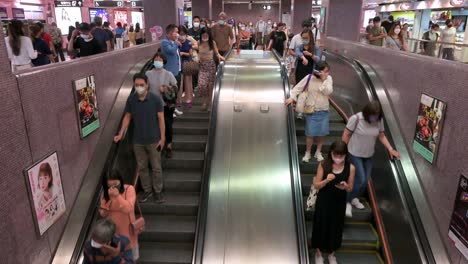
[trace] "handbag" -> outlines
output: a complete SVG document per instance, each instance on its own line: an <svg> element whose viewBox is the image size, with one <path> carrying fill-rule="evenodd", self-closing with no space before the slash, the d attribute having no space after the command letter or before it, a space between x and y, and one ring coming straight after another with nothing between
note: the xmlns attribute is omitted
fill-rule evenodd
<svg viewBox="0 0 468 264"><path fill-rule="evenodd" d="M306 84L303 89L301 93L299 94L296 105L296 112L300 113L309 114L313 114L315 111L315 105L313 105L309 104L308 99L309 95L308 88L311 78L312 78L312 74L309 74L308 77Z"/></svg>
<svg viewBox="0 0 468 264"><path fill-rule="evenodd" d="M312 184L309 195L307 199L307 209L305 210L309 211L314 208L316 203L318 192L318 190L314 187L313 182Z"/></svg>
<svg viewBox="0 0 468 264"><path fill-rule="evenodd" d="M140 216L138 217L135 216L135 221L132 222L132 220L129 214L130 226L130 231L138 236L140 234L145 230L145 220L143 216L141 208L139 203L137 199L135 202L137 205ZM138 179L138 173L135 178L135 181L133 186L136 186ZM125 197L126 195L126 190L125 192Z"/></svg>
<svg viewBox="0 0 468 264"><path fill-rule="evenodd" d="M183 63L182 68L182 73L185 75L194 75L198 74L199 70L199 64L196 62L192 60L193 61L187 61Z"/></svg>

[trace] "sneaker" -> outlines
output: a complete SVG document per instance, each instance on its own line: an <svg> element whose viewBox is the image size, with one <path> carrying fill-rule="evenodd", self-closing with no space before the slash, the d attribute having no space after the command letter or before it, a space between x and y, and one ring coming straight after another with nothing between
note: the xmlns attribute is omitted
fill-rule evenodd
<svg viewBox="0 0 468 264"><path fill-rule="evenodd" d="M156 193L155 196L155 203L156 203L160 204L165 202L165 200L162 192L160 193Z"/></svg>
<svg viewBox="0 0 468 264"><path fill-rule="evenodd" d="M352 218L352 205L349 203L347 203L346 206L346 217L351 218Z"/></svg>
<svg viewBox="0 0 468 264"><path fill-rule="evenodd" d="M308 152L306 152L302 160L304 162L308 163L309 162L311 158L311 154Z"/></svg>
<svg viewBox="0 0 468 264"><path fill-rule="evenodd" d="M148 201L153 195L153 193L151 192L146 192L142 194L139 200L140 203L144 203Z"/></svg>
<svg viewBox="0 0 468 264"><path fill-rule="evenodd" d="M351 202L352 205L356 208L361 210L365 208L365 206L360 202L358 198L354 198Z"/></svg>
<svg viewBox="0 0 468 264"><path fill-rule="evenodd" d="M324 264L324 260L322 256L321 255L317 255L316 253L315 258L315 264Z"/></svg>
<svg viewBox="0 0 468 264"><path fill-rule="evenodd" d="M329 264L337 264L337 261L335 256L333 255L335 254L329 254L328 256L328 260Z"/></svg>
<svg viewBox="0 0 468 264"><path fill-rule="evenodd" d="M176 115L182 115L183 113L183 112L176 108L174 112L175 112Z"/></svg>
<svg viewBox="0 0 468 264"><path fill-rule="evenodd" d="M303 118L303 113L297 113L297 117L296 115L297 119L302 120Z"/></svg>
<svg viewBox="0 0 468 264"><path fill-rule="evenodd" d="M314 156L314 158L316 158L318 162L320 162L324 160L324 158L321 152L316 152Z"/></svg>
<svg viewBox="0 0 468 264"><path fill-rule="evenodd" d="M174 113L173 116L175 118L178 116Z"/></svg>

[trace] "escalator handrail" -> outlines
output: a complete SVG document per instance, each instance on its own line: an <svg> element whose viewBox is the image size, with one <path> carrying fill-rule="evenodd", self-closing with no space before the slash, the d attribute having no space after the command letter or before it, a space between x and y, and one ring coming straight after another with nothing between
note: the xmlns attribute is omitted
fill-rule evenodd
<svg viewBox="0 0 468 264"><path fill-rule="evenodd" d="M299 252L299 259L301 264L309 264L309 259L306 224L305 219L302 189L301 177L299 165L299 161L295 123L295 118L294 111L292 106L287 106L287 124L289 148L291 178L295 212L296 226L298 240L297 240ZM275 49L274 50L272 51L278 62L280 64L285 98L289 98L290 96L291 89L286 65Z"/></svg>
<svg viewBox="0 0 468 264"><path fill-rule="evenodd" d="M368 87L372 91L374 98L380 101L384 112L387 125L391 135L391 139L400 153L402 159L394 161L393 166L398 175L398 187L401 194L403 194L408 213L411 218L412 227L418 236L418 242L423 254L426 258L427 263L450 263L446 247L442 242L444 238L440 233L433 213L421 183L420 178L409 147L406 143L402 135L398 120L392 109L389 98L382 82L377 76L376 72L370 65L358 60L354 60L356 65L361 69L367 81ZM418 210L412 210L409 208L415 208Z"/></svg>
<svg viewBox="0 0 468 264"><path fill-rule="evenodd" d="M217 112L219 101L220 91L222 84L222 79L224 72L224 68L225 62L220 62L217 69L213 90L210 118L209 121L209 127L207 141L204 154L204 166L201 181L200 198L194 243L192 259L192 264L196 263L201 264L203 256L204 242L206 231L206 225L208 209L210 175L212 158L214 150L214 145L216 133L217 116ZM233 50L230 50L225 57L227 59Z"/></svg>

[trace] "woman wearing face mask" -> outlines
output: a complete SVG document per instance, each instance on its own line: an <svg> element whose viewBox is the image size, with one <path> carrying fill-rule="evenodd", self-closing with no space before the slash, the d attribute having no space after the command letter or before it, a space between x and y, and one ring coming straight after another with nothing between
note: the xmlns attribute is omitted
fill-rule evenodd
<svg viewBox="0 0 468 264"><path fill-rule="evenodd" d="M324 264L322 253L328 253L328 259L330 264L337 264L334 252L341 247L343 230L345 219L346 198L348 193L353 190L355 171L355 167L348 161L348 149L345 142L339 140L332 143L329 155L323 162L319 164L316 176L313 182L315 188L319 190L315 206L314 221L312 236L311 246L316 249L315 260L315 264Z"/></svg>
<svg viewBox="0 0 468 264"><path fill-rule="evenodd" d="M188 109L192 107L193 89L192 75L196 73L191 68L187 67L187 63L192 61L193 50L191 42L187 37L188 33L187 29L183 26L179 26L179 42L181 43L180 50L181 61L182 65L183 83L182 82L183 89L180 89L178 95L178 103L180 107L182 97L182 93L185 93L185 105Z"/></svg>
<svg viewBox="0 0 468 264"><path fill-rule="evenodd" d="M250 37L251 37L250 33L251 32L246 29L245 25L240 22L239 23L239 27L237 39L237 48L239 49L246 50L250 49Z"/></svg>
<svg viewBox="0 0 468 264"><path fill-rule="evenodd" d="M287 50L287 37L284 31L285 25L284 23L279 23L278 26L278 30L274 30L270 35L270 40L267 51L268 50L272 50L272 49L276 50L278 54L282 57L285 55L285 51Z"/></svg>
<svg viewBox="0 0 468 264"><path fill-rule="evenodd" d="M306 106L312 106L314 110L309 113L305 113L306 152L302 160L304 162L310 162L312 148L315 138L317 141L317 148L314 156L320 163L324 158L321 152L323 144L327 135L329 135L329 104L328 97L333 91L333 81L331 76L329 76L330 71L330 67L324 60L316 64L317 71L302 80L292 89L290 98L285 101L286 106L296 101L301 93L309 93L305 103Z"/></svg>
<svg viewBox="0 0 468 264"><path fill-rule="evenodd" d="M145 72L148 79L149 86L152 92L159 95L163 100L165 104L164 109L165 132L166 138L165 154L166 158L172 158L172 145L173 125L174 115L177 98L177 82L175 78L172 73L168 71L163 68L165 63L166 63L166 59L162 52L157 52L153 57L153 64L154 68L152 70Z"/></svg>
<svg viewBox="0 0 468 264"><path fill-rule="evenodd" d="M296 62L296 66L295 77L297 81L300 81L310 74L312 74L315 65L320 59L320 51L319 47L315 43L315 41L311 30L304 30L301 34L302 40L302 44L296 46L295 51L297 59Z"/></svg>
<svg viewBox="0 0 468 264"><path fill-rule="evenodd" d="M206 29L202 29L201 35L201 39L199 45L199 58L200 62L199 75L198 87L200 96L203 98L202 109L206 111L211 109L211 101L216 72L216 64L214 60L215 55L219 61L225 61L224 57L220 55L216 44L211 35L210 29Z"/></svg>
<svg viewBox="0 0 468 264"><path fill-rule="evenodd" d="M116 234L125 236L130 239L130 247L133 253L133 257L135 261L139 258L138 235L132 231L131 225L135 220L135 209L136 195L134 186L125 184L124 183L122 176L119 172L115 170L104 177L102 182L103 194L101 201L99 213L100 213L101 217L108 219L115 223L116 229Z"/></svg>
<svg viewBox="0 0 468 264"><path fill-rule="evenodd" d="M407 51L407 46L405 43L401 29L401 28L400 24L395 24L390 30L389 34L386 38L386 47L390 49L397 50Z"/></svg>
<svg viewBox="0 0 468 264"><path fill-rule="evenodd" d="M381 106L378 101L372 101L365 106L362 111L352 116L348 121L346 128L343 133L342 140L348 144L350 155L350 159L352 163L356 168L356 172L355 187L352 192L348 195L348 201L346 209L346 216L352 217L352 206L358 209L364 209L364 206L357 197L365 191L372 168L372 159L375 149L375 143L377 139L385 146L389 153L390 157L399 159L400 155L391 145L385 135L384 130L384 124Z"/></svg>
<svg viewBox="0 0 468 264"><path fill-rule="evenodd" d="M255 27L254 27L252 22L249 22L247 27L246 30L250 32L249 45L249 49L253 49L254 45L254 37L256 34Z"/></svg>

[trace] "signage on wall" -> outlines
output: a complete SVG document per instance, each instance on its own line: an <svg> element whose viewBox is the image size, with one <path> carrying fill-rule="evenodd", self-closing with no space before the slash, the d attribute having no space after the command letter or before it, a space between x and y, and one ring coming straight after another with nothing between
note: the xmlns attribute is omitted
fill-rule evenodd
<svg viewBox="0 0 468 264"><path fill-rule="evenodd" d="M124 2L122 1L95 1L94 4L95 7L124 7Z"/></svg>
<svg viewBox="0 0 468 264"><path fill-rule="evenodd" d="M6 7L0 7L0 19L7 19L8 17L7 11Z"/></svg>
<svg viewBox="0 0 468 264"><path fill-rule="evenodd" d="M455 203L449 227L449 238L454 242L457 249L463 254L466 259L468 259L468 178L461 174L459 181L454 204Z"/></svg>
<svg viewBox="0 0 468 264"><path fill-rule="evenodd" d="M400 9L403 10L409 10L411 7L411 3L403 3L400 5Z"/></svg>
<svg viewBox="0 0 468 264"><path fill-rule="evenodd" d="M464 5L465 4L465 0L451 0L450 3L452 6L456 7L460 7Z"/></svg>
<svg viewBox="0 0 468 264"><path fill-rule="evenodd" d="M20 8L12 8L12 12L14 20L15 19L25 19L25 16L24 9Z"/></svg>
<svg viewBox="0 0 468 264"><path fill-rule="evenodd" d="M83 5L82 1L80 0L76 0L78 1L55 1L55 6L58 7L82 7Z"/></svg>
<svg viewBox="0 0 468 264"><path fill-rule="evenodd" d="M134 8L139 7L143 7L143 1L131 1L131 7Z"/></svg>
<svg viewBox="0 0 468 264"><path fill-rule="evenodd" d="M440 144L440 137L442 130L443 123L445 119L446 103L438 99L428 95L422 94L419 106L416 128L413 144L414 151L422 155L428 161L433 164L435 161Z"/></svg>
<svg viewBox="0 0 468 264"><path fill-rule="evenodd" d="M98 129L100 126L99 114L96 93L96 88L95 84L94 75L89 75L91 76L73 81L73 88L75 100L75 106L77 110L77 114L79 123L79 128L81 139L87 136Z"/></svg>

